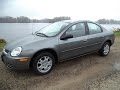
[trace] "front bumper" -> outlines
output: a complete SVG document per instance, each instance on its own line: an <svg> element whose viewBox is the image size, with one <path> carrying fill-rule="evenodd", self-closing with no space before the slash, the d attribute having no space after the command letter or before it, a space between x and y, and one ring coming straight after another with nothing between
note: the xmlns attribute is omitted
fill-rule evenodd
<svg viewBox="0 0 120 90"><path fill-rule="evenodd" d="M8 68L18 70L22 70L29 69L30 59L28 58L29 59L25 62L21 62L20 59L25 57L13 57L8 54L7 54L3 52L1 56L1 58L3 62Z"/></svg>

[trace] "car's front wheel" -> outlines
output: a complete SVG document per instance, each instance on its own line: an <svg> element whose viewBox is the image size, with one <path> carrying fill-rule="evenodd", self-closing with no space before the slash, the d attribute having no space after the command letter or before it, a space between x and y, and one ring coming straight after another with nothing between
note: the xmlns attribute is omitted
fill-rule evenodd
<svg viewBox="0 0 120 90"><path fill-rule="evenodd" d="M105 56L107 56L109 54L110 50L110 43L109 42L105 42L102 47L99 51L100 55Z"/></svg>
<svg viewBox="0 0 120 90"><path fill-rule="evenodd" d="M54 57L51 53L47 52L43 52L39 54L34 58L33 64L32 62L32 70L36 73L42 75L44 75L48 73L52 70L53 67L55 62L55 58Z"/></svg>

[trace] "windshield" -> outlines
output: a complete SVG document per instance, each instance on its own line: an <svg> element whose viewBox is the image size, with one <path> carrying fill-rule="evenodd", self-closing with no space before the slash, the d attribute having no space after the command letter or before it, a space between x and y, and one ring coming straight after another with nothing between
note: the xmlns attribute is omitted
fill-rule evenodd
<svg viewBox="0 0 120 90"><path fill-rule="evenodd" d="M62 29L68 25L68 23L62 22L58 22L51 24L43 28L36 33L39 34L43 34L47 36L54 36L58 34L61 30Z"/></svg>

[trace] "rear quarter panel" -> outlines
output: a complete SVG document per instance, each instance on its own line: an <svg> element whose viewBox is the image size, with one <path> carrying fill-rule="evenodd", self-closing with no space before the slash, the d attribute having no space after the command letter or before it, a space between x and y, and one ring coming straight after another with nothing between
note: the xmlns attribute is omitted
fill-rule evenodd
<svg viewBox="0 0 120 90"><path fill-rule="evenodd" d="M111 45L113 45L115 40L115 36L113 31L111 30L106 30L104 27L103 29L103 33L104 39L102 43L102 46L106 41L110 40L111 41Z"/></svg>

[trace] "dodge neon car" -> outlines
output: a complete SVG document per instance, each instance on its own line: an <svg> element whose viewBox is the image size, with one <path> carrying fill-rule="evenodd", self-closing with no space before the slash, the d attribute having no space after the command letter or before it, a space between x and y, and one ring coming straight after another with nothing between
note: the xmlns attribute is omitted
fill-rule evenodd
<svg viewBox="0 0 120 90"><path fill-rule="evenodd" d="M114 35L112 31L108 30L107 30L100 25L96 23L89 21L76 21L69 20L65 21L62 21L56 22L45 27L38 31L33 34L29 35L25 37L15 41L7 44L3 50L2 55L1 57L6 66L12 69L18 69L16 70L26 69L30 69L34 71L36 73L42 75L49 73L53 68L56 62L61 62L65 60L69 60L69 59L83 55L85 55L92 52L97 52L102 56L106 56L108 55L110 51L110 47L113 45L114 41Z"/></svg>

